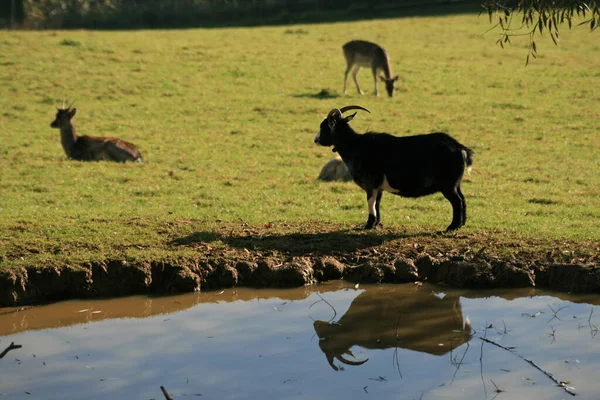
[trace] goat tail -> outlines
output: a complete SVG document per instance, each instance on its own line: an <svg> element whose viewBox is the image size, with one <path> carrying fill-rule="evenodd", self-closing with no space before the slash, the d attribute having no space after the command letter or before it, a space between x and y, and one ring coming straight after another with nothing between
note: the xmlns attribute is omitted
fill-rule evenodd
<svg viewBox="0 0 600 400"><path fill-rule="evenodd" d="M470 174L472 169L473 159L474 152L470 149L466 147L463 147L462 150L463 158L467 166L467 171L470 176Z"/></svg>

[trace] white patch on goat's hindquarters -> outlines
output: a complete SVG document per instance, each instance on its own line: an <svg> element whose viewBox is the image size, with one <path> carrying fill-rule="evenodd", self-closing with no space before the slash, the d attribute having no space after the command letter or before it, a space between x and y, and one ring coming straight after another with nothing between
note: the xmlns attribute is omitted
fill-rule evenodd
<svg viewBox="0 0 600 400"><path fill-rule="evenodd" d="M380 189L391 193L398 193L399 191L399 190L392 187L390 185L388 181L386 176L384 174L384 179Z"/></svg>
<svg viewBox="0 0 600 400"><path fill-rule="evenodd" d="M376 206L375 208L377 196L378 191L373 191L373 195L368 199L368 204L369 214L373 215L373 216L377 217L376 210Z"/></svg>
<svg viewBox="0 0 600 400"><path fill-rule="evenodd" d="M467 154L466 150L462 150L461 153L462 151L463 158L465 161L466 162L468 156L468 152ZM472 166L468 166L467 168L467 172L469 176L471 174Z"/></svg>

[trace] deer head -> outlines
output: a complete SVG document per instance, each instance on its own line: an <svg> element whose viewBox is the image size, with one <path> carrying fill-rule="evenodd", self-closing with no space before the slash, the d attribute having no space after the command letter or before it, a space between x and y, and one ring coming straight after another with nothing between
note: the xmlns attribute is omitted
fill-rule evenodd
<svg viewBox="0 0 600 400"><path fill-rule="evenodd" d="M57 111L54 121L49 125L53 128L57 128L59 129L62 127L67 126L71 123L71 119L73 118L76 113L76 108L71 108L72 104L65 108L65 104L63 100L63 104L61 108L56 107Z"/></svg>
<svg viewBox="0 0 600 400"><path fill-rule="evenodd" d="M395 90L395 82L398 81L399 77L398 75L392 78L387 78L381 75L379 77L381 81L385 83L386 90L388 94L389 97L393 97Z"/></svg>

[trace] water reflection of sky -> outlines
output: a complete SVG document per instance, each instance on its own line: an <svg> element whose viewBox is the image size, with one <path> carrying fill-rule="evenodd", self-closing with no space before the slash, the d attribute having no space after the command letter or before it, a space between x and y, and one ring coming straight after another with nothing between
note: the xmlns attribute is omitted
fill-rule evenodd
<svg viewBox="0 0 600 400"><path fill-rule="evenodd" d="M278 297L215 301L215 294L200 294L189 307L180 311L140 318L109 319L49 329L31 330L0 337L0 351L13 341L24 346L0 360L0 397L8 399L163 399L158 386L164 385L174 397L214 399L350 399L371 396L382 399L482 399L486 398L509 399L562 399L571 397L540 372L511 352L484 343L476 337L483 335L531 359L560 380L570 380L582 399L600 399L600 380L597 373L600 359L599 338L587 323L592 306L548 296L518 297L511 300L426 285L418 289L411 285L383 285L321 292L326 304L315 291L294 299L283 292ZM400 318L392 314L392 330L397 333L414 328L433 345L439 345L446 350L428 353L411 350L410 336L403 336L398 348L386 347L384 335L369 348L353 344L354 333L345 338L355 357L345 356L351 360L369 360L358 367L334 361L342 369L336 372L328 363L313 326L315 320L329 322L336 310L335 321L345 321L344 328L352 326L351 315L365 326L358 335L370 340L374 338L369 317L387 318L368 309L362 313L359 308L360 298L392 304ZM450 352L451 342L436 343L431 331L445 328L433 319L426 324L427 312L439 317L448 313L448 327L456 328L468 317L475 332L468 345L464 343ZM591 322L600 324L600 310L595 310ZM16 319L0 315L0 325ZM565 306L553 320L550 306L556 310ZM497 394L492 381L505 392ZM212 302L204 302L203 296L212 296ZM178 296L162 300L177 302ZM433 296L441 291L445 296Z"/></svg>

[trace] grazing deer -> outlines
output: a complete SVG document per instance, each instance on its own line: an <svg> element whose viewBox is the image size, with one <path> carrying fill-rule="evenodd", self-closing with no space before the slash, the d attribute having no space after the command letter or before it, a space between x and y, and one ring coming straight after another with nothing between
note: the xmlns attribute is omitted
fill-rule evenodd
<svg viewBox="0 0 600 400"><path fill-rule="evenodd" d="M141 155L135 145L117 138L107 137L77 136L76 130L73 119L77 108L65 107L63 102L62 108L57 108L56 119L49 125L53 128L60 129L61 139L61 143L68 158L81 161L98 161L103 160L121 162L131 161L142 162Z"/></svg>
<svg viewBox="0 0 600 400"><path fill-rule="evenodd" d="M363 93L357 80L357 73L361 67L370 67L372 71L374 79L374 94L378 97L377 78L378 71L382 70L385 76L379 76L379 79L385 83L387 94L392 97L395 90L395 82L399 79L398 75L392 78L392 73L387 52L383 47L371 42L360 40L354 40L347 43L342 47L347 64L344 81L344 94L346 94L347 78L350 71L352 70L352 75L358 91L361 95Z"/></svg>

